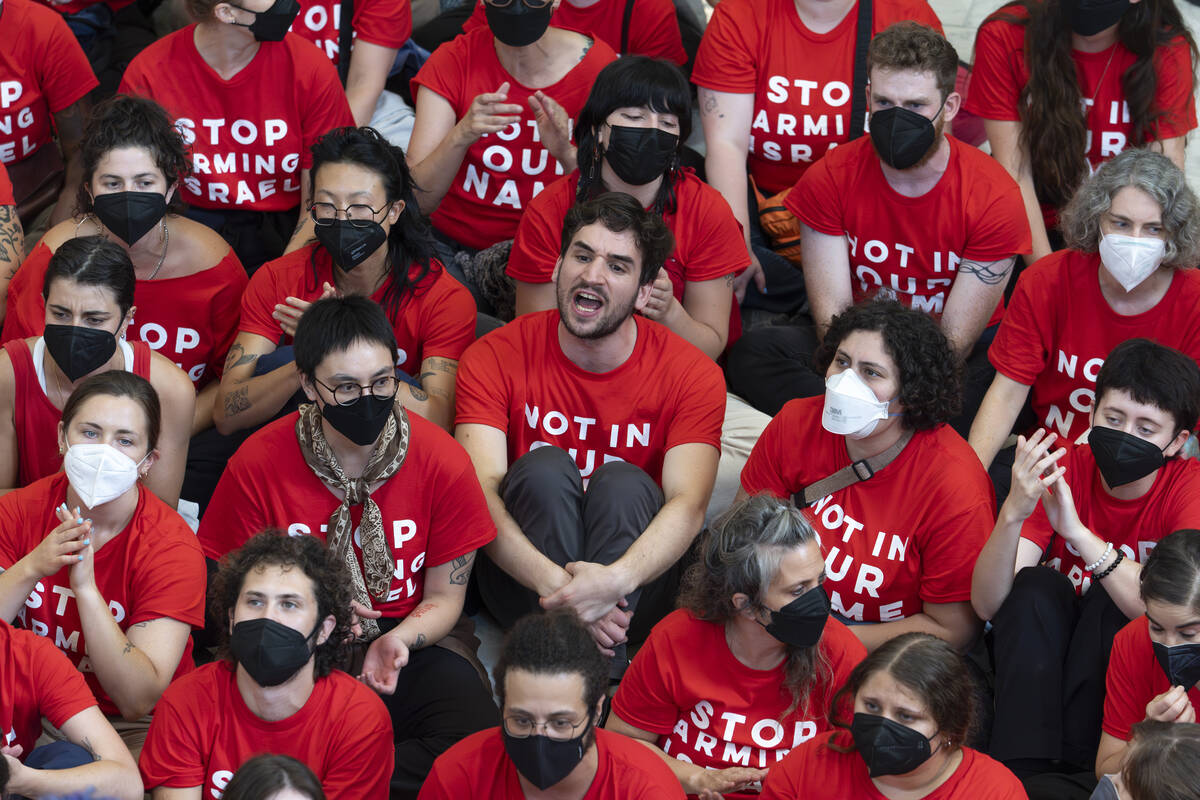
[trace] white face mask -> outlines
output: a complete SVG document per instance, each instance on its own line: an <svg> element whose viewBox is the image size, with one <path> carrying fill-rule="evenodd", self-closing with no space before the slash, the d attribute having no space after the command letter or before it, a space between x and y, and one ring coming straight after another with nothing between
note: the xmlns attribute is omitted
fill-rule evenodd
<svg viewBox="0 0 1200 800"><path fill-rule="evenodd" d="M879 401L871 389L853 369L847 369L827 379L824 406L822 416L822 426L829 432L854 438L863 438L873 433L879 421L889 418L887 401Z"/></svg>
<svg viewBox="0 0 1200 800"><path fill-rule="evenodd" d="M1144 281L1159 267L1165 256L1165 242L1159 238L1141 237L1133 237L1115 234L1106 234L1100 239L1099 252L1102 263L1111 275L1129 292Z"/></svg>
<svg viewBox="0 0 1200 800"><path fill-rule="evenodd" d="M71 487L87 508L91 509L120 497L134 485L138 478L138 469L145 459L136 463L127 455L104 443L84 443L71 445L64 456L64 468Z"/></svg>

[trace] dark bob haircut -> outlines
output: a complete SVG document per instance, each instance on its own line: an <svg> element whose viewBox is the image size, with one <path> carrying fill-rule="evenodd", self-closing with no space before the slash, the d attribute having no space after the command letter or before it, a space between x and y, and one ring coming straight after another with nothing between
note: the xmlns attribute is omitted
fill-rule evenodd
<svg viewBox="0 0 1200 800"><path fill-rule="evenodd" d="M51 286L56 279L66 279L84 286L95 286L107 288L111 291L123 317L127 315L134 302L136 280L134 268L127 252L119 245L99 236L85 236L64 241L51 257L44 276L42 295L44 300L48 300Z"/></svg>
<svg viewBox="0 0 1200 800"><path fill-rule="evenodd" d="M285 789L291 789L311 800L326 800L326 796L318 779L305 764L290 756L266 753L252 757L240 766L222 794L222 800L264 800Z"/></svg>
<svg viewBox="0 0 1200 800"><path fill-rule="evenodd" d="M874 331L881 334L886 352L898 367L900 388L898 399L903 408L905 426L916 431L931 429L953 417L961 410L962 397L960 364L938 324L926 313L903 306L898 301L877 299L851 306L833 318L823 341L813 357L818 374L826 374L843 341L855 331Z"/></svg>
<svg viewBox="0 0 1200 800"><path fill-rule="evenodd" d="M392 326L378 304L366 297L351 295L343 297L332 297L315 301L302 315L297 326L293 342L296 365L299 373L313 379L317 367L331 353L346 350L356 342L378 343L389 350L393 364L398 358L397 344Z"/></svg>
<svg viewBox="0 0 1200 800"><path fill-rule="evenodd" d="M61 419L64 430L68 427L82 405L91 398L100 395L118 397L128 397L140 406L145 415L147 443L147 453L155 448L161 431L161 410L160 401L156 391L149 381L136 374L122 370L110 370L87 378L80 383L70 395L63 408Z"/></svg>
<svg viewBox="0 0 1200 800"><path fill-rule="evenodd" d="M321 541L310 535L289 536L276 529L269 529L251 538L239 549L232 551L222 558L219 569L212 579L209 598L212 621L219 633L219 650L222 657L232 666L235 662L229 647L232 612L236 607L247 573L273 565L286 571L297 567L311 580L317 604L317 622L331 615L335 618L335 627L326 642L315 647L314 674L318 678L327 676L336 664L341 663L345 653L346 642L351 635L350 578L343 563L331 557Z"/></svg>
<svg viewBox="0 0 1200 800"><path fill-rule="evenodd" d="M632 232L642 261L639 285L644 286L654 281L660 269L675 248L674 238L659 214L645 211L634 198L627 194L616 192L605 192L592 199L577 203L567 212L564 221L560 257L565 257L576 235L581 228L598 222L614 234L628 230Z"/></svg>
<svg viewBox="0 0 1200 800"><path fill-rule="evenodd" d="M574 611L568 608L543 613L535 612L519 619L507 636L495 670L495 680L501 707L506 703L506 676L510 670L523 670L536 675L579 674L584 682L584 702L589 714L593 714L608 685L609 672L608 659L600 653L591 635Z"/></svg>
<svg viewBox="0 0 1200 800"><path fill-rule="evenodd" d="M1193 359L1179 351L1144 338L1137 338L1124 341L1112 349L1098 373L1095 388L1095 408L1109 390L1125 390L1136 402L1154 406L1171 414L1175 422L1175 432L1194 429L1200 416L1200 368Z"/></svg>

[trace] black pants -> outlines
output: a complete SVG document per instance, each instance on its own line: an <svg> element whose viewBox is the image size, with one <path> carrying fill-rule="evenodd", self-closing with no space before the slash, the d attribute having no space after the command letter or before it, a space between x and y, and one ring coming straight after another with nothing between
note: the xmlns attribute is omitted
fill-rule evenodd
<svg viewBox="0 0 1200 800"><path fill-rule="evenodd" d="M574 459L563 450L548 445L527 453L512 464L499 490L506 507L531 543L559 566L577 560L609 565L620 558L642 533L664 504L662 490L642 469L621 460L601 465L591 474L586 492ZM479 590L484 604L504 629L511 628L517 619L540 608L537 593L523 587L486 557L478 559L476 570ZM635 611L636 628L644 630L670 611L673 596L661 590L665 576L627 595L628 611ZM644 594L655 597L653 607L640 602ZM624 664L624 646L617 650L616 664Z"/></svg>
<svg viewBox="0 0 1200 800"><path fill-rule="evenodd" d="M408 664L400 670L394 694L381 696L391 716L395 742L395 761L390 794L392 800L405 800L416 797L436 758L455 743L476 732L499 724L500 716L490 693L484 686L474 667L459 655L438 645L411 652Z"/></svg>
<svg viewBox="0 0 1200 800"><path fill-rule="evenodd" d="M223 237L234 251L247 273L251 275L264 263L282 255L296 227L300 212L298 206L290 210L273 212L233 209L223 210L189 207L185 213L187 217L210 227Z"/></svg>
<svg viewBox="0 0 1200 800"><path fill-rule="evenodd" d="M989 753L998 760L1014 764L1014 771L1037 771L1037 761L1048 771L1084 771L1093 768L1100 736L1108 659L1114 636L1128 621L1097 581L1081 599L1065 575L1046 566L1026 567L1016 575L1010 593L992 621L993 650L995 665L995 713Z"/></svg>
<svg viewBox="0 0 1200 800"><path fill-rule="evenodd" d="M808 303L802 270L786 258L773 250L770 242L759 224L757 198L752 185L748 179L748 216L750 245L764 272L766 292L760 292L753 280L748 283L742 304L742 308L757 309L772 313L794 314L807 311Z"/></svg>

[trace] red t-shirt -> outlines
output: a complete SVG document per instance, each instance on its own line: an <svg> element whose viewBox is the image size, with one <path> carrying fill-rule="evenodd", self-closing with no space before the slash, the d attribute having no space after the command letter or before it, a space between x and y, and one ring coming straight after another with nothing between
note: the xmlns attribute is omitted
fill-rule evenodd
<svg viewBox="0 0 1200 800"><path fill-rule="evenodd" d="M58 13L28 0L4 0L0 5L0 28L4 33L4 45L0 50L0 162L11 163L24 159L53 139L53 116L81 99L99 84L86 57L64 20Z"/></svg>
<svg viewBox="0 0 1200 800"><path fill-rule="evenodd" d="M1131 621L1118 632L1114 639L1106 676L1106 692L1102 727L1102 731L1124 741L1131 739L1131 726L1146 719L1146 705L1153 699L1171 688L1170 681L1155 656L1149 634L1149 621L1144 615ZM1188 689L1187 696L1198 718L1200 718L1200 688L1193 686Z"/></svg>
<svg viewBox="0 0 1200 800"><path fill-rule="evenodd" d="M724 624L698 620L685 609L678 609L657 624L628 669L613 700L612 710L622 721L659 736L657 743L667 754L686 762L713 769L733 767L770 768L797 746L830 727L828 716L834 694L845 682L854 666L867 655L864 646L840 621L829 620L819 645L829 666L828 675L816 680L807 700L808 712L799 707L787 711L793 704L791 692L784 686L784 663L771 670L756 670L742 664L727 647ZM758 794L726 793L727 798L750 798ZM703 653L703 664L697 662L697 654Z"/></svg>
<svg viewBox="0 0 1200 800"><path fill-rule="evenodd" d="M1125 317L1114 312L1101 292L1098 271L1102 268L1099 255L1061 249L1039 260L1020 276L995 339L989 349L989 359L999 373L1031 388L1031 404L1039 424L1076 443L1087 430L1094 399L1095 381L1103 361L1116 345L1130 338L1145 337L1177 349L1195 359L1200 359L1200 317L1195 312L1200 306L1200 271L1191 268L1177 271L1165 296L1150 311Z"/></svg>
<svg viewBox="0 0 1200 800"><path fill-rule="evenodd" d="M831 731L807 742L795 750L768 774L761 796L762 800L847 800L886 800L870 779L865 762L858 752L841 753L829 748L826 743L835 736L839 736L838 744L849 745L849 737L843 731ZM1028 800L1020 781L1002 765L983 753L964 747L961 762L947 781L926 796L922 800Z"/></svg>
<svg viewBox="0 0 1200 800"><path fill-rule="evenodd" d="M667 60L681 66L687 62L674 5L670 0L639 0L633 4L628 31L628 54L638 54ZM625 0L600 0L585 8L579 8L564 0L552 18L552 25L587 34L594 34L615 51L621 52ZM487 27L484 5L481 1L463 27L464 32Z"/></svg>
<svg viewBox="0 0 1200 800"><path fill-rule="evenodd" d="M397 50L409 39L413 31L411 0L355 0L352 18L352 30L354 39ZM300 14L288 30L314 43L334 65L339 64L339 40L341 0L302 0Z"/></svg>
<svg viewBox="0 0 1200 800"><path fill-rule="evenodd" d="M338 669L316 680L311 694L301 709L285 719L272 722L263 720L250 710L237 687L235 672L225 661L206 664L168 686L157 708L138 763L147 791L157 787L184 788L200 786L205 797L219 797L236 770L252 756L267 752L294 757L312 769L330 800L386 800L394 761L393 731L390 718L382 701L372 690Z"/></svg>
<svg viewBox="0 0 1200 800"><path fill-rule="evenodd" d="M13 627L6 621L0 620L0 745L22 747L22 757L28 757L42 732L42 716L58 728L77 714L95 706L96 700L83 678L66 657L46 638Z"/></svg>
<svg viewBox="0 0 1200 800"><path fill-rule="evenodd" d="M517 82L500 64L490 29L473 30L436 49L412 82L414 98L420 86L427 88L451 103L456 119L463 119L476 95L493 92L505 82L510 84L506 102L522 106L521 120L494 134L485 134L470 146L448 191L431 218L436 228L469 248L481 249L514 236L521 216L528 204L545 186L564 174L562 166L543 146L528 99L536 91ZM617 56L604 41L594 41L580 62L557 83L540 90L560 104L572 120L578 117L599 71Z"/></svg>
<svg viewBox="0 0 1200 800"><path fill-rule="evenodd" d="M409 376L418 376L422 362L427 358L436 357L458 360L475 338L476 308L469 291L445 271L440 262L433 260L428 275L407 292L392 323L399 350L398 366ZM264 337L280 345L292 343L272 316L275 306L292 296L308 301L319 300L324 283L334 284L333 264L326 250L315 243L264 264L251 278L242 299L239 330ZM382 305L392 281L389 277L370 298ZM409 275L415 278L421 267L413 265Z"/></svg>
<svg viewBox="0 0 1200 800"><path fill-rule="evenodd" d="M246 273L233 250L229 249L221 260L207 269L182 277L137 281L135 289L136 318L132 320L126 334L130 341L141 340L186 372L198 390L219 377L223 369L223 359L237 332L240 299L247 283ZM37 244L10 283L2 341L41 335L45 325L45 304L42 291L45 274L52 253L42 240Z"/></svg>
<svg viewBox="0 0 1200 800"><path fill-rule="evenodd" d="M7 171L2 162L0 162L0 206L8 206L15 205L15 201L13 191L13 187Z"/></svg>
<svg viewBox="0 0 1200 800"><path fill-rule="evenodd" d="M206 568L195 535L180 515L139 484L137 505L129 525L94 554L95 582L122 631L146 621L167 617L200 628L204 623ZM70 585L69 566L38 582L17 617L18 625L53 640L84 676L105 715L114 716L121 714L99 682L86 655L86 639ZM37 547L48 533L60 524L54 509L66 500L67 475L58 473L0 497L0 568L7 569ZM193 670L190 636L174 674L176 679Z"/></svg>
<svg viewBox="0 0 1200 800"><path fill-rule="evenodd" d="M831 148L848 141L857 21L857 2L834 29L824 34L813 33L802 23L792 0L722 0L713 13L700 45L692 75L694 84L720 92L755 95L749 147L749 169L760 190L770 196L794 185L807 168ZM915 20L942 32L940 21L924 0L884 0L873 3L873 35L897 21Z"/></svg>
<svg viewBox="0 0 1200 800"><path fill-rule="evenodd" d="M675 249L664 265L671 278L673 295L682 303L687 283L712 280L741 272L748 264L749 260L740 226L724 198L686 168L675 186L676 210L665 209L662 219L675 237ZM508 275L516 280L532 283L549 283L561 248L563 222L567 212L575 203L580 173L576 171L554 183L532 200L518 228L506 269ZM740 305L732 301L727 345L732 345L741 335Z"/></svg>
<svg viewBox="0 0 1200 800"><path fill-rule="evenodd" d="M946 171L933 188L917 198L898 194L887 182L871 139L865 136L831 152L810 168L785 200L785 207L807 226L822 234L847 237L852 273L853 300L857 302L880 292L894 296L906 305L940 316L962 260L987 263L1032 251L1032 240L1018 185L992 157L949 136L950 157ZM1004 311L1000 302L987 324L997 324Z"/></svg>
<svg viewBox="0 0 1200 800"><path fill-rule="evenodd" d="M371 494L381 513L396 567L387 600L373 605L387 617L403 618L421 601L426 567L438 566L479 548L494 539L496 531L471 461L460 445L444 430L411 412L409 450L401 469ZM325 541L329 519L341 502L305 463L295 432L298 411L266 425L247 440L228 463L200 525L198 537L207 557L217 560L266 528L278 528L292 535L311 534ZM356 528L362 513L362 505L351 508ZM356 533L353 547L361 565L361 551Z"/></svg>
<svg viewBox="0 0 1200 800"><path fill-rule="evenodd" d="M994 493L989 479L973 450L947 425L916 433L894 461L867 481L853 484L802 509L820 536L826 553L826 586L834 610L855 621L889 622L922 612L923 602L940 603L969 601L973 565L995 523ZM843 436L832 434L820 426L824 397L791 400L768 425L753 449L741 475L741 485L750 495L763 491L783 499L851 464Z"/></svg>
<svg viewBox="0 0 1200 800"><path fill-rule="evenodd" d="M62 456L58 449L58 427L63 412L52 404L38 379L32 347L24 339L15 339L4 344L3 349L7 354L14 372L14 411L13 422L18 447L18 485L26 486L39 479L58 472L62 466ZM151 351L144 342L132 342L133 362L131 372L149 380L151 363Z"/></svg>
<svg viewBox="0 0 1200 800"><path fill-rule="evenodd" d="M249 64L225 81L204 60L194 44L194 24L162 38L142 51L126 68L119 91L152 98L168 109L191 152L194 173L183 181L181 196L189 204L203 209L281 211L297 207L301 197L300 172L312 166L311 144L331 129L355 124L335 69L323 54L297 35L287 35L282 42L263 42Z"/></svg>
<svg viewBox="0 0 1200 800"><path fill-rule="evenodd" d="M1097 536L1121 549L1127 559L1143 564L1159 540L1175 530L1200 528L1200 463L1193 459L1171 458L1160 470L1150 490L1142 497L1132 500L1120 500L1106 493L1090 445L1072 447L1059 463L1066 466L1065 479L1069 486L1080 521ZM1034 512L1024 523L1020 535L1045 551L1045 564L1067 575L1079 595L1085 593L1092 583L1092 574L1084 571L1086 560L1053 531L1040 500Z"/></svg>
<svg viewBox="0 0 1200 800"><path fill-rule="evenodd" d="M525 796L515 767L505 751L499 728L490 728L471 735L454 745L437 759L419 794L419 800L461 800L465 798L487 798L491 800L524 800ZM604 729L597 729L594 734L598 755L597 773L582 800L671 800L684 797L680 783L662 759L641 743Z"/></svg>
<svg viewBox="0 0 1200 800"><path fill-rule="evenodd" d="M585 479L606 462L622 460L644 469L659 486L665 452L678 445L701 442L719 449L725 406L725 388L721 370L697 348L658 324L636 315L637 339L632 354L619 368L603 373L586 372L565 356L558 341L559 312L552 310L522 316L482 338L466 351L458 369L456 392L457 424L484 424L507 433L509 465L534 448L550 444L569 452Z"/></svg>

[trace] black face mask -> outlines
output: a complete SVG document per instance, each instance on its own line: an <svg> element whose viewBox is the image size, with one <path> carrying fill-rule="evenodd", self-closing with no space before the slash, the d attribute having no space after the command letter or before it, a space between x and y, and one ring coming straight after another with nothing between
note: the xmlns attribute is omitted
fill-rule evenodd
<svg viewBox="0 0 1200 800"><path fill-rule="evenodd" d="M933 121L911 110L896 105L878 112L871 112L869 120L869 132L878 156L888 165L901 170L909 168L918 163L933 146L936 136L936 130Z"/></svg>
<svg viewBox="0 0 1200 800"><path fill-rule="evenodd" d="M371 255L387 241L387 234L379 223L372 221L364 226L354 226L348 220L334 219L331 224L315 225L315 236L336 264L344 271L350 271Z"/></svg>
<svg viewBox="0 0 1200 800"><path fill-rule="evenodd" d="M375 442L385 426L394 406L395 396L379 398L369 394L360 397L348 405L339 405L335 403L325 403L321 409L322 416L336 430L352 442L360 446L366 446Z"/></svg>
<svg viewBox="0 0 1200 800"><path fill-rule="evenodd" d="M767 632L785 644L797 647L811 647L816 645L819 641L830 612L830 602L823 588L818 586L797 597L777 611L770 611L771 622L764 626Z"/></svg>
<svg viewBox="0 0 1200 800"><path fill-rule="evenodd" d="M43 336L46 348L54 361L72 383L102 366L115 354L117 344L115 335L109 331L80 326L47 324Z"/></svg>
<svg viewBox="0 0 1200 800"><path fill-rule="evenodd" d="M1118 23L1131 4L1130 0L1068 0L1071 4L1071 27L1073 32L1082 36L1092 36Z"/></svg>
<svg viewBox="0 0 1200 800"><path fill-rule="evenodd" d="M1163 466L1165 460L1162 450L1152 443L1131 434L1101 426L1093 426L1088 435L1088 441L1102 476L1109 487L1114 488L1139 480Z"/></svg>
<svg viewBox="0 0 1200 800"><path fill-rule="evenodd" d="M666 172L677 152L679 139L677 135L655 128L645 128L611 125L608 145L604 154L605 160L619 179L632 186L640 186L651 182Z"/></svg>
<svg viewBox="0 0 1200 800"><path fill-rule="evenodd" d="M167 214L167 205L164 195L154 192L139 192L123 191L96 196L93 201L93 211L102 224L128 245L132 245L138 241L156 225Z"/></svg>
<svg viewBox="0 0 1200 800"><path fill-rule="evenodd" d="M855 713L850 730L857 749L868 767L871 778L883 775L899 775L911 772L926 762L932 755L928 739L913 729L881 716L859 713Z"/></svg>
<svg viewBox="0 0 1200 800"><path fill-rule="evenodd" d="M1200 681L1200 643L1192 643L1180 644L1169 647L1157 642L1152 642L1153 649L1157 660L1173 686L1181 686L1189 690Z"/></svg>
<svg viewBox="0 0 1200 800"><path fill-rule="evenodd" d="M289 627L268 618L258 618L237 623L233 627L230 643L230 649L237 663L242 666L256 683L263 687L278 686L291 678L307 663L313 651L309 646L309 640L315 636L320 627L320 622L308 637Z"/></svg>
<svg viewBox="0 0 1200 800"><path fill-rule="evenodd" d="M255 21L249 24L237 23L233 24L248 28L256 40L262 42L275 42L282 41L301 10L299 0L275 0L270 8L262 12L254 12L231 3L235 7L255 15Z"/></svg>
<svg viewBox="0 0 1200 800"><path fill-rule="evenodd" d="M578 737L566 740L556 740L540 734L534 734L523 738L513 737L500 725L505 750L518 772L540 790L544 790L560 782L581 762L588 748L585 741L591 728L590 721Z"/></svg>
<svg viewBox="0 0 1200 800"><path fill-rule="evenodd" d="M525 47L539 40L550 25L552 14L552 3L548 2L543 8L530 8L521 0L511 0L511 4L501 9L485 2L485 13L488 26L498 41L512 47Z"/></svg>

